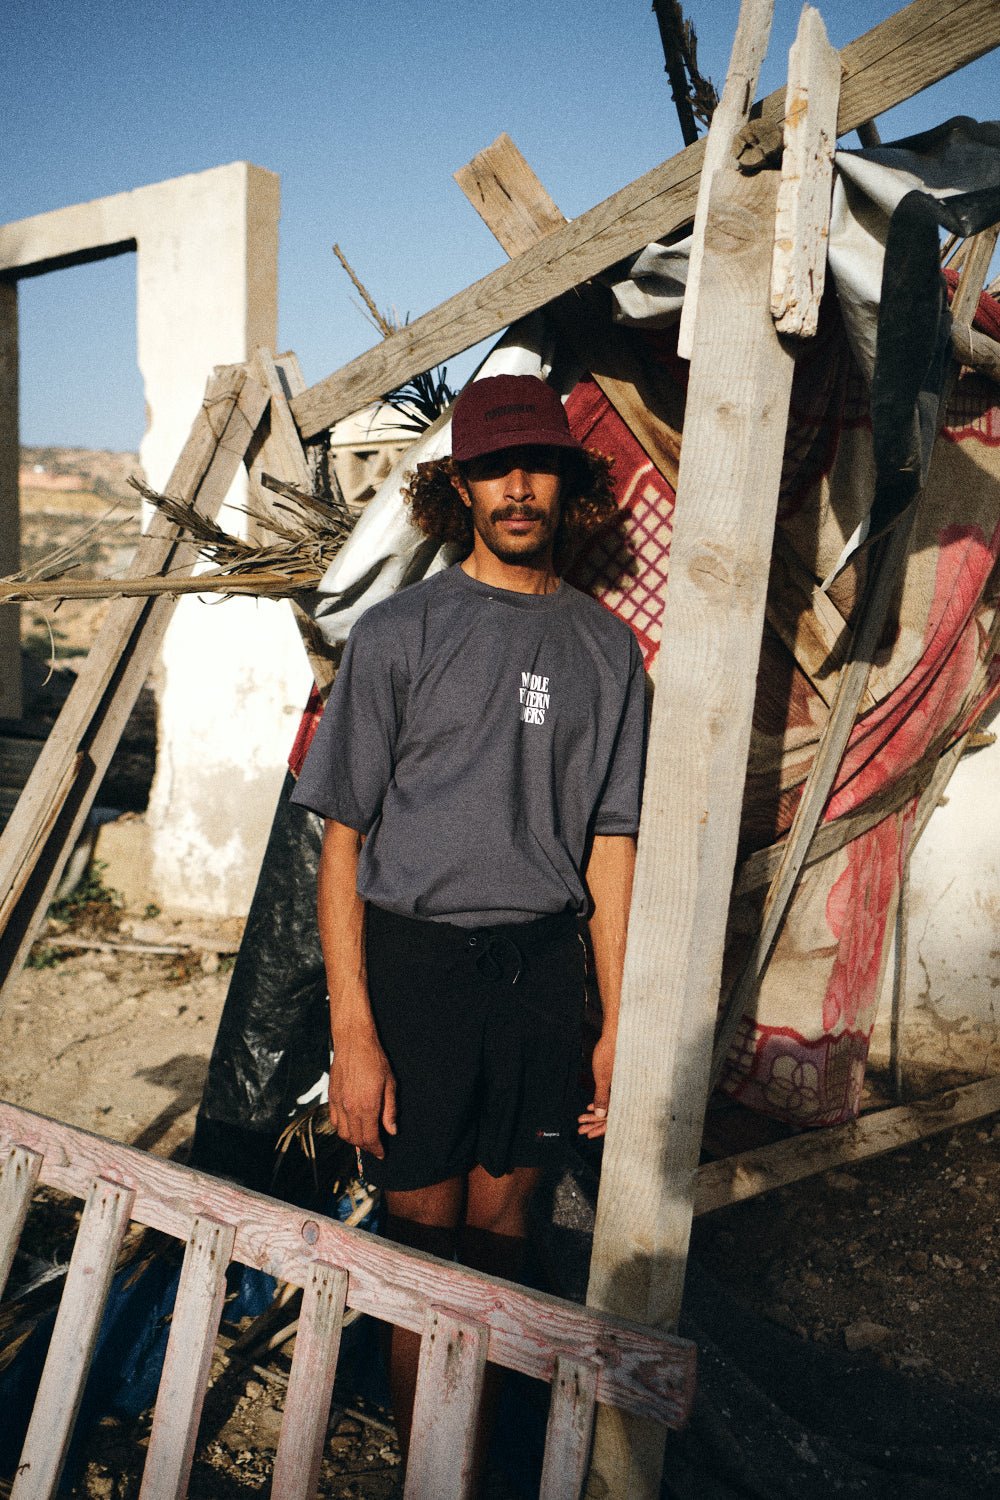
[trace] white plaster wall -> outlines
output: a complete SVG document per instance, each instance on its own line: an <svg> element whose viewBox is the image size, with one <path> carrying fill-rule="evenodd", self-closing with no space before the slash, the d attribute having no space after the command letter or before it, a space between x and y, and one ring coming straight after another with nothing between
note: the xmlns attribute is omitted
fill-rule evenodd
<svg viewBox="0 0 1000 1500"><path fill-rule="evenodd" d="M241 600L212 605L188 598L181 600L168 630L156 682L159 714L158 761L148 818L151 899L201 915L245 914L251 899L287 755L311 677L288 605ZM275 350L277 323L277 255L280 183L274 173L240 162L0 226L0 269L41 268L60 257L136 243L138 360L145 384L148 424L140 453L150 484L162 490L191 429L213 366L245 360L260 346ZM235 483L220 518L231 530L245 531L243 478Z"/></svg>
<svg viewBox="0 0 1000 1500"><path fill-rule="evenodd" d="M993 1029L1000 1019L1000 742L964 756L947 787L947 804L936 809L911 861L907 979L908 1006L929 1005L944 1021L966 1015Z"/></svg>
<svg viewBox="0 0 1000 1500"><path fill-rule="evenodd" d="M938 1071L952 1068L990 1073L1000 1067L1000 742L965 754L946 790L947 803L936 809L911 859L903 1043L903 1061ZM872 1055L888 1056L889 1017L895 972L894 945L885 980Z"/></svg>

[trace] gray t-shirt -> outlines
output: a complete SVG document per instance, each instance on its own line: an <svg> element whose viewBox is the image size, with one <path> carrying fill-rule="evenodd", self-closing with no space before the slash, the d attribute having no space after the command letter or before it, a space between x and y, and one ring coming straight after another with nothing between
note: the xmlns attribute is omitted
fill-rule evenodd
<svg viewBox="0 0 1000 1500"><path fill-rule="evenodd" d="M506 591L475 581L456 565L371 607L356 623L292 800L367 835L359 863L358 892L366 900L401 915L471 927L523 920L588 904L580 871L590 833L629 835L638 831L645 730L644 678L641 654L632 631L594 600L562 582L556 592L544 596Z"/></svg>

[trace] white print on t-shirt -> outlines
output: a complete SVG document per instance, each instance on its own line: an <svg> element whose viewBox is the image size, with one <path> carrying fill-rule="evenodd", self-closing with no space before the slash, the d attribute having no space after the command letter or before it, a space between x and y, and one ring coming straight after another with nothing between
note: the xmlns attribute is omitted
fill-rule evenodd
<svg viewBox="0 0 1000 1500"><path fill-rule="evenodd" d="M546 711L549 706L550 698L548 677L522 671L519 693L520 708L519 716L524 723L544 725Z"/></svg>

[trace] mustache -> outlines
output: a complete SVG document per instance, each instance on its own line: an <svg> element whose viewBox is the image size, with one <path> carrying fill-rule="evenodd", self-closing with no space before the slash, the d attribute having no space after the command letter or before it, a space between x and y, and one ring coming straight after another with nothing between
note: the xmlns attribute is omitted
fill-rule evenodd
<svg viewBox="0 0 1000 1500"><path fill-rule="evenodd" d="M531 520L540 519L542 514L537 508L531 506L517 505L507 505L495 509L491 512L490 519L492 523L496 524L504 521L516 519Z"/></svg>

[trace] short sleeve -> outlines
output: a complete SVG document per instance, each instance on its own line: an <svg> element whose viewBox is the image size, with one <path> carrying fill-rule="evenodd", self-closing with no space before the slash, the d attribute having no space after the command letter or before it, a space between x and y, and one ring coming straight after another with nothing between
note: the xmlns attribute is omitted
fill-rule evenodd
<svg viewBox="0 0 1000 1500"><path fill-rule="evenodd" d="M406 665L397 634L381 629L378 607L355 624L346 645L342 661L291 800L366 835L377 819L394 771L395 752L401 724L407 677Z"/></svg>
<svg viewBox="0 0 1000 1500"><path fill-rule="evenodd" d="M628 685L614 743L610 764L598 803L592 829L598 835L632 835L638 833L644 771L647 727L646 714L645 678L642 655L630 630L631 653Z"/></svg>

